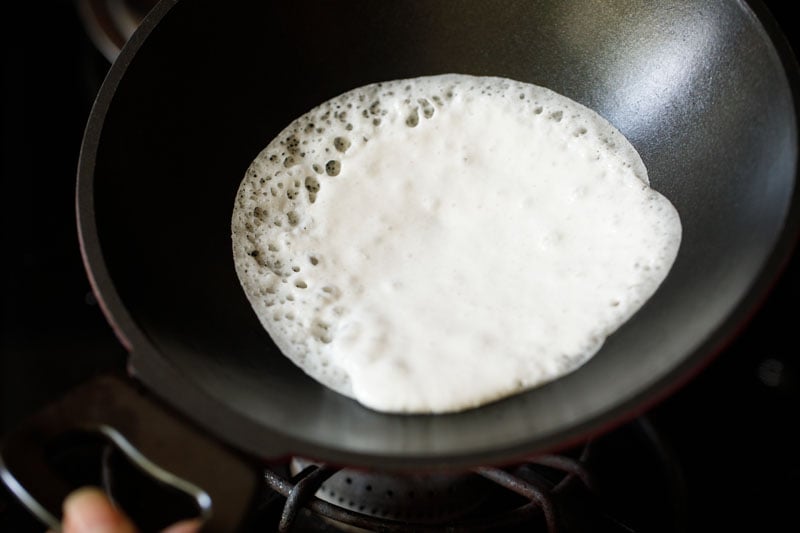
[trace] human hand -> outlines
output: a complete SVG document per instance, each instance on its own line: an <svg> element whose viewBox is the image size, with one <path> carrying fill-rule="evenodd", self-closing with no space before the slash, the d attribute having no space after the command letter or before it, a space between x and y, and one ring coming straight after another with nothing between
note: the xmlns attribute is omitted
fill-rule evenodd
<svg viewBox="0 0 800 533"><path fill-rule="evenodd" d="M114 506L103 492L95 488L83 488L75 491L66 498L63 505L63 512L62 533L137 533L137 530L131 521L119 510ZM200 529L200 523L197 519L178 522L161 533L197 533Z"/></svg>

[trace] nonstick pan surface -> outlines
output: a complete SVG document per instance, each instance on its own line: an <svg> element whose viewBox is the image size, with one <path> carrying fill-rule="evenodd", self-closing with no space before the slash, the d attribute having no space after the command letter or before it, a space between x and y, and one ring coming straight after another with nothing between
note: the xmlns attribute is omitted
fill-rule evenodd
<svg viewBox="0 0 800 533"><path fill-rule="evenodd" d="M762 8L735 1L478 1L218 2L165 0L154 9L115 62L100 92L87 129L79 165L78 216L85 261L108 316L131 353L131 370L146 387L227 443L263 458L297 455L343 464L401 469L444 468L509 462L585 438L647 408L701 369L752 312L779 269L797 233L797 127L795 110L796 66ZM317 384L283 357L262 329L238 284L231 253L230 220L236 190L250 161L290 121L328 98L369 82L447 73L502 76L546 86L597 110L623 132L642 155L654 187L668 197L680 212L684 230L682 247L672 271L652 299L581 369L541 388L465 413L433 416L401 416L376 413Z"/></svg>

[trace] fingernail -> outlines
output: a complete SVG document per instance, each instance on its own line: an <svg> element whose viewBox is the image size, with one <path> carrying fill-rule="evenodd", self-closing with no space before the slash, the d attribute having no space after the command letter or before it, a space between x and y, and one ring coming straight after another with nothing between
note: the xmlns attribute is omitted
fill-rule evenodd
<svg viewBox="0 0 800 533"><path fill-rule="evenodd" d="M199 532L202 524L199 520L186 520L188 521L183 521L165 529L162 533L195 533Z"/></svg>

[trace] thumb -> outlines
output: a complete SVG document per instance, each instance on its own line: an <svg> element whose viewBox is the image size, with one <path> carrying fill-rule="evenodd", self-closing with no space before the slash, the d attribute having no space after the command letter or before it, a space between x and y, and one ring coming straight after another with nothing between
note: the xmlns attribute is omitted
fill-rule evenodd
<svg viewBox="0 0 800 533"><path fill-rule="evenodd" d="M75 491L66 498L63 507L64 514L63 521L63 533L136 533L136 529L123 513L116 509L103 492L95 488L83 488Z"/></svg>

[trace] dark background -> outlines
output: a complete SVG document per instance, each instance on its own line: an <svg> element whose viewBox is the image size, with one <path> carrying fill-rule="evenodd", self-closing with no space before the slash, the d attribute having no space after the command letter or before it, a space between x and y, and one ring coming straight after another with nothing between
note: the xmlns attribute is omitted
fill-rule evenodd
<svg viewBox="0 0 800 533"><path fill-rule="evenodd" d="M75 172L82 134L91 104L108 65L86 36L71 1L49 0L37 2L13 2L2 18L2 255L2 318L0 322L0 436L47 401L95 373L124 367L125 353L105 321L91 293L80 258L74 215ZM800 413L800 384L798 380L798 261L796 252L762 308L741 334L700 376L647 414L678 456L688 489L689 515L696 532L739 525L759 531L788 531L797 523L794 507L800 499L800 440L796 435ZM796 22L788 13L792 3L766 2L797 51ZM7 497L0 488L0 530L5 530L2 516L13 511Z"/></svg>

